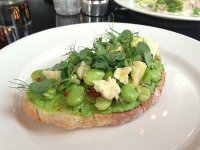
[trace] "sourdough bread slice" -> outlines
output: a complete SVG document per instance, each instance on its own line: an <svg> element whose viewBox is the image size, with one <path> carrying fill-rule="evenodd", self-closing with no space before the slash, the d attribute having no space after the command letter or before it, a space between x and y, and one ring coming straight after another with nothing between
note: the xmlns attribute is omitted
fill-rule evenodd
<svg viewBox="0 0 200 150"><path fill-rule="evenodd" d="M85 117L64 112L47 112L41 109L35 107L31 102L26 95L23 101L23 108L26 114L32 118L34 120L41 123L47 124L51 124L68 129L85 128L89 128L97 126L114 125L119 125L132 120L136 118L141 115L141 114L147 110L158 101L161 95L165 80L165 72L163 72L162 79L161 83L160 83L159 87L156 88L154 94L147 100L142 104L132 110L125 112L120 113L102 114L95 114L90 117Z"/></svg>

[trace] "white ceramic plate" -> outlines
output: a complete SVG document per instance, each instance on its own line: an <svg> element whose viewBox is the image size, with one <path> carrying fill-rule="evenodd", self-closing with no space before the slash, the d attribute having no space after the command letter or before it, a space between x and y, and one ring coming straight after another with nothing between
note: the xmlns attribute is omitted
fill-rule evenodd
<svg viewBox="0 0 200 150"><path fill-rule="evenodd" d="M135 149L140 150L163 150L186 149L195 150L200 149L200 137L199 133L200 125L200 63L199 59L200 53L200 42L185 36L169 31L156 28L131 24L109 23L93 23L91 24L85 24L68 26L49 30L29 36L14 43L0 51L0 66L1 70L0 77L1 81L0 88L0 149L5 150L19 149L40 150L46 149L51 150L57 149L78 150L82 149L87 150L99 150L106 149L123 150L121 149L131 150ZM32 71L39 68L50 66L61 59L63 54L67 52L67 47L76 41L76 45L87 46L92 44L94 37L101 35L110 27L111 25L115 30L120 31L124 29L128 29L140 32L141 36L150 37L160 43L160 50L166 70L166 84L163 90L163 94L159 102L137 119L133 121L120 126L112 127L103 127L88 129L80 129L72 131L68 131L63 129L52 126L38 124L33 121L24 114L21 107L21 97L19 93L8 87L10 85L8 81L18 78L23 80L28 81Z"/></svg>
<svg viewBox="0 0 200 150"><path fill-rule="evenodd" d="M194 17L190 16L186 13L182 15L177 15L173 13L165 13L153 12L145 9L139 6L135 1L136 0L114 0L116 3L124 7L136 12L142 13L148 15L157 17L162 18L176 20L180 20L195 21L200 21L200 17Z"/></svg>

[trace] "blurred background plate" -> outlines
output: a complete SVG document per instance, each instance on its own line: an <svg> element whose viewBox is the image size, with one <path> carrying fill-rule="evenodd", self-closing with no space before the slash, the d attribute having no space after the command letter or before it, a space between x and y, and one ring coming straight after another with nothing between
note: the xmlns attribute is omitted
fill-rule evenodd
<svg viewBox="0 0 200 150"><path fill-rule="evenodd" d="M162 18L174 20L178 20L193 21L200 21L200 17L195 17L183 15L175 15L168 13L164 14L164 13L155 12L149 11L139 6L138 5L135 1L136 0L114 0L116 3L124 7L136 12L142 13L148 15L157 17Z"/></svg>

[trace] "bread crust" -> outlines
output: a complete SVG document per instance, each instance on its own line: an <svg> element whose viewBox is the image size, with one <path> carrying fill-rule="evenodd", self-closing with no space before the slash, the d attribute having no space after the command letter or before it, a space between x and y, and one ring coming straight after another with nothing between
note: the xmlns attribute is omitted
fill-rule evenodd
<svg viewBox="0 0 200 150"><path fill-rule="evenodd" d="M34 120L40 123L48 124L52 124L56 126L65 128L66 129L87 128L110 125L119 125L132 120L138 117L144 112L147 110L157 102L162 93L162 89L164 85L165 81L165 72L163 72L162 79L160 86L156 88L156 89L153 95L147 100L145 102L134 109L126 112L117 113L105 114L95 114L90 117L85 117L77 115L73 115L69 113L63 112L47 112L43 110L36 108L26 96L25 97L23 101L23 108L26 114L32 118Z"/></svg>

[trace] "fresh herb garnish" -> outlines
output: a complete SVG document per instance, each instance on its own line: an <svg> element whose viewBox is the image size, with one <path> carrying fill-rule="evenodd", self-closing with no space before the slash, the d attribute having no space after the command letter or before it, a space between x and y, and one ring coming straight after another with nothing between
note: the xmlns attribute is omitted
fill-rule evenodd
<svg viewBox="0 0 200 150"><path fill-rule="evenodd" d="M44 80L40 82L32 82L29 86L29 90L33 92L39 93L43 93L49 89L54 86L56 81L53 79L47 79L45 80Z"/></svg>
<svg viewBox="0 0 200 150"><path fill-rule="evenodd" d="M79 62L84 61L88 64L90 64L88 65L92 64L94 55L92 51L92 49L87 48L83 48L85 49L81 50L79 54L77 54L77 56L81 61Z"/></svg>
<svg viewBox="0 0 200 150"><path fill-rule="evenodd" d="M145 43L143 42L139 42L136 48L136 49L140 54L141 52L142 57L143 56L146 63L148 67L151 67L151 64L153 60L150 50L149 46Z"/></svg>
<svg viewBox="0 0 200 150"><path fill-rule="evenodd" d="M45 79L40 82L34 82L29 85L22 81L19 83L15 83L17 86L13 88L29 90L38 93L42 93L46 91L50 88L54 86L59 88L62 84L66 86L65 87L70 85L72 81L72 77L75 73L76 69L80 64L83 61L92 68L105 70L106 71L112 71L112 72L116 70L116 68L121 68L132 65L134 61L142 61L146 63L148 67L151 67L153 59L151 53L150 49L145 42L139 42L136 47L130 46L134 39L140 38L137 33L133 32L129 30L125 30L120 33L112 29L111 28L111 32L107 32L107 38L100 37L96 39L93 44L93 48L85 48L78 52L75 51L75 47L73 46L70 47L70 52L66 54L69 56L66 60L62 61L58 64L54 65L50 70L57 71L61 71L61 81L57 81L50 79ZM66 81L69 85L65 83Z"/></svg>
<svg viewBox="0 0 200 150"><path fill-rule="evenodd" d="M9 86L10 88L14 88L20 91L24 91L22 90L27 91L29 90L29 85L25 82L19 79L14 79L14 81L9 81L12 85L13 83L13 86Z"/></svg>
<svg viewBox="0 0 200 150"><path fill-rule="evenodd" d="M93 48L92 49L88 48L85 48L78 53L73 51L69 53L69 57L66 61L62 62L59 65L53 66L59 68L62 72L62 79L65 78L69 78L74 72L73 68L77 68L75 66L83 61L87 64L94 68L113 71L118 67L124 67L127 65L131 65L134 60L139 60L143 58L149 68L151 65L152 57L148 45L143 42L139 44L140 45L136 48L131 46L131 42L133 41L133 37L139 37L137 31L136 33L132 32L129 30L124 30L124 31L120 33L112 29L110 30L113 32L107 32L107 41L104 41L102 37L96 39L93 44ZM137 56L139 52L140 56Z"/></svg>

